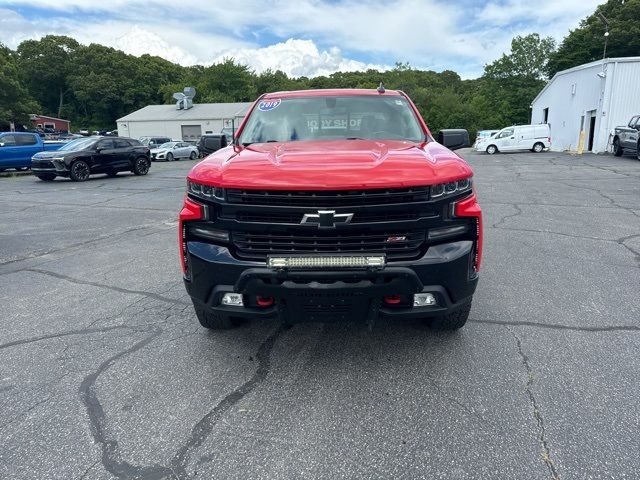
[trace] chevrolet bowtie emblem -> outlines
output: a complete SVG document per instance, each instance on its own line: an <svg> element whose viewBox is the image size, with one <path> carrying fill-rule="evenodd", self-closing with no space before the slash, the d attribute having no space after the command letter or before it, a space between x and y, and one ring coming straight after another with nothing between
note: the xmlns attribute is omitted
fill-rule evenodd
<svg viewBox="0 0 640 480"><path fill-rule="evenodd" d="M335 228L336 224L344 224L348 223L352 220L354 213L344 213L338 214L334 211L324 210L320 210L316 213L304 214L301 224L307 224L318 225L319 228Z"/></svg>

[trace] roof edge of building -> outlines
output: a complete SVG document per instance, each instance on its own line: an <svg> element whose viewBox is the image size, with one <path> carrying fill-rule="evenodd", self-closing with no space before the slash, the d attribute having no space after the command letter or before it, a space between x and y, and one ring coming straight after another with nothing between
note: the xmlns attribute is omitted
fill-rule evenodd
<svg viewBox="0 0 640 480"><path fill-rule="evenodd" d="M601 65L613 63L621 63L640 62L640 56L633 56L631 57L612 57L594 61L557 72L546 84L536 97L532 100L531 104L535 103L538 99L558 77L567 74Z"/></svg>

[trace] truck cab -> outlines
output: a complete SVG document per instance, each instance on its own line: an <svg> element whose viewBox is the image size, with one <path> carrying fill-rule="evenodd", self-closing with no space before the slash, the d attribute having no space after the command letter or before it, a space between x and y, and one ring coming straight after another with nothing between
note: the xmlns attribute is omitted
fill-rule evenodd
<svg viewBox="0 0 640 480"><path fill-rule="evenodd" d="M6 132L0 134L0 172L8 168L13 168L19 171L28 169L31 165L31 159L36 153L44 151L54 151L63 146L65 142L47 142L43 141L39 134L28 132Z"/></svg>

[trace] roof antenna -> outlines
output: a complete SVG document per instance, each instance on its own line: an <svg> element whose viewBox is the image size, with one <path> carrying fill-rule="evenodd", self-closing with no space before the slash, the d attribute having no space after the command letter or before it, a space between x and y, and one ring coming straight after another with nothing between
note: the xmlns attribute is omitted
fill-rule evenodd
<svg viewBox="0 0 640 480"><path fill-rule="evenodd" d="M377 88L377 92L381 94L385 93L385 89L382 82L380 82L379 86Z"/></svg>

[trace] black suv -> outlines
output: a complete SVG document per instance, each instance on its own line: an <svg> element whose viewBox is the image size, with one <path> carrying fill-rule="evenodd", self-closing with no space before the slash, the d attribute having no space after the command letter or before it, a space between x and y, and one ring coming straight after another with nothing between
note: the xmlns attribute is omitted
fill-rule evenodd
<svg viewBox="0 0 640 480"><path fill-rule="evenodd" d="M122 137L114 138L91 137L74 140L66 144L56 151L40 152L33 156L31 162L32 172L40 179L44 181L53 181L57 176L68 177L75 181L86 181L91 174L101 173L113 176L122 171L130 171L137 175L146 175L150 167L150 151L137 140Z"/></svg>

